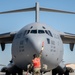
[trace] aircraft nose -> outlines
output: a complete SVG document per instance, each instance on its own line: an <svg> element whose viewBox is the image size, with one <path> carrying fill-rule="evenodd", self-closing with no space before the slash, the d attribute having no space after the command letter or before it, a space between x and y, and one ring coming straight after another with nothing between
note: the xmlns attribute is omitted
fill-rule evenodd
<svg viewBox="0 0 75 75"><path fill-rule="evenodd" d="M34 36L36 37L30 38L30 42L32 46L33 49L35 49L35 51L40 52L40 51L42 48L42 43L44 42L44 38L38 37Z"/></svg>

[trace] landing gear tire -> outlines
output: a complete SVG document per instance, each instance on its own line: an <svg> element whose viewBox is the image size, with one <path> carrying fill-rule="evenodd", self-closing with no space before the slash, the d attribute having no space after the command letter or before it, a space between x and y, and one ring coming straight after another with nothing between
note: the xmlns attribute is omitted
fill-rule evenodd
<svg viewBox="0 0 75 75"><path fill-rule="evenodd" d="M69 75L69 71L67 71L63 74L65 75Z"/></svg>
<svg viewBox="0 0 75 75"><path fill-rule="evenodd" d="M72 68L68 67L66 67L66 71L65 71L64 75L69 75L69 72L73 70Z"/></svg>
<svg viewBox="0 0 75 75"><path fill-rule="evenodd" d="M58 73L58 75L62 75L64 74Z"/></svg>
<svg viewBox="0 0 75 75"><path fill-rule="evenodd" d="M19 71L18 74L19 75L23 75L23 71Z"/></svg>
<svg viewBox="0 0 75 75"><path fill-rule="evenodd" d="M56 75L57 74L55 70L52 70L52 75Z"/></svg>
<svg viewBox="0 0 75 75"><path fill-rule="evenodd" d="M9 75L11 74L7 71L5 75Z"/></svg>
<svg viewBox="0 0 75 75"><path fill-rule="evenodd" d="M16 75L16 73L12 73L12 75Z"/></svg>

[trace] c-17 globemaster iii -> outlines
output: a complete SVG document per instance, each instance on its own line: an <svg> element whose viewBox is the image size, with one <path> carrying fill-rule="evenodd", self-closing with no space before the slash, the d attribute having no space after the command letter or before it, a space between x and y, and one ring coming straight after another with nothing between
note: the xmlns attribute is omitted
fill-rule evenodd
<svg viewBox="0 0 75 75"><path fill-rule="evenodd" d="M70 50L73 51L75 40L74 42L75 38L75 35L73 34L72 34L61 32L58 31L45 24L39 22L39 11L54 12L62 13L75 14L75 12L72 12L60 10L53 9L40 7L38 2L37 2L35 7L20 9L16 10L12 10L8 11L0 12L0 14L4 14L13 13L22 12L35 11L35 23L33 23L29 24L24 27L19 31L15 32L11 32L2 34L0 34L0 42L2 50L3 52L5 48L5 44L12 43L12 47L11 52L12 50L12 57L10 63L6 66L1 69L2 72L6 72L6 75L11 75L9 74L16 75L18 72L18 75L23 75L23 70L27 71L27 65L31 63L32 57L32 55L36 53L37 54L39 54L40 51L42 46L42 42L44 42L44 49L42 54L42 58L41 59L42 65L46 65L47 67L46 71L51 71L52 69L52 75L56 75L58 73L60 75L64 74L65 75L69 75L69 71L73 70L70 67L69 69L64 65L63 60L63 51L64 51L63 47L63 43L68 44L70 44Z"/></svg>

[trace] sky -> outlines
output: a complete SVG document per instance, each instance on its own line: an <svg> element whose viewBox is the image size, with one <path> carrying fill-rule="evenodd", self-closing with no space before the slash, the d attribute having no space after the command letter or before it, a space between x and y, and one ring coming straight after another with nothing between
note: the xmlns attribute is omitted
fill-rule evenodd
<svg viewBox="0 0 75 75"><path fill-rule="evenodd" d="M0 0L0 12L10 10L25 8L31 7L35 6L35 3L38 2L40 3L40 6L48 8L51 8L64 10L71 11L75 12L75 0L28 0L30 1L26 0ZM18 31L26 25L31 23L35 22L35 13L33 12L22 12L24 13L20 13L6 14L0 15L0 34L10 32ZM64 32L72 33L75 34L75 15L69 14L64 14L49 12L51 13L47 12L40 12L40 22L43 23L44 23L59 31ZM12 44L6 44L5 52L4 50L2 53L1 48L0 46L0 64L2 64L7 65L11 59L11 48ZM64 49L64 56L63 58L66 63L75 63L75 47L73 52L70 51L69 46L70 45L63 45Z"/></svg>

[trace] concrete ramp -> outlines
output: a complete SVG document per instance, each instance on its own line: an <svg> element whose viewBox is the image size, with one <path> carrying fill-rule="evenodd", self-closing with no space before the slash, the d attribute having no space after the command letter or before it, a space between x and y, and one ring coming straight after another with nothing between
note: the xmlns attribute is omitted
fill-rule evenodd
<svg viewBox="0 0 75 75"><path fill-rule="evenodd" d="M43 74L44 75L51 75L51 72L47 72L49 73ZM5 75L5 73L0 72L0 75ZM70 75L75 75L75 73L70 73ZM26 75L26 72L24 72L23 75ZM30 75L32 74L27 74Z"/></svg>

